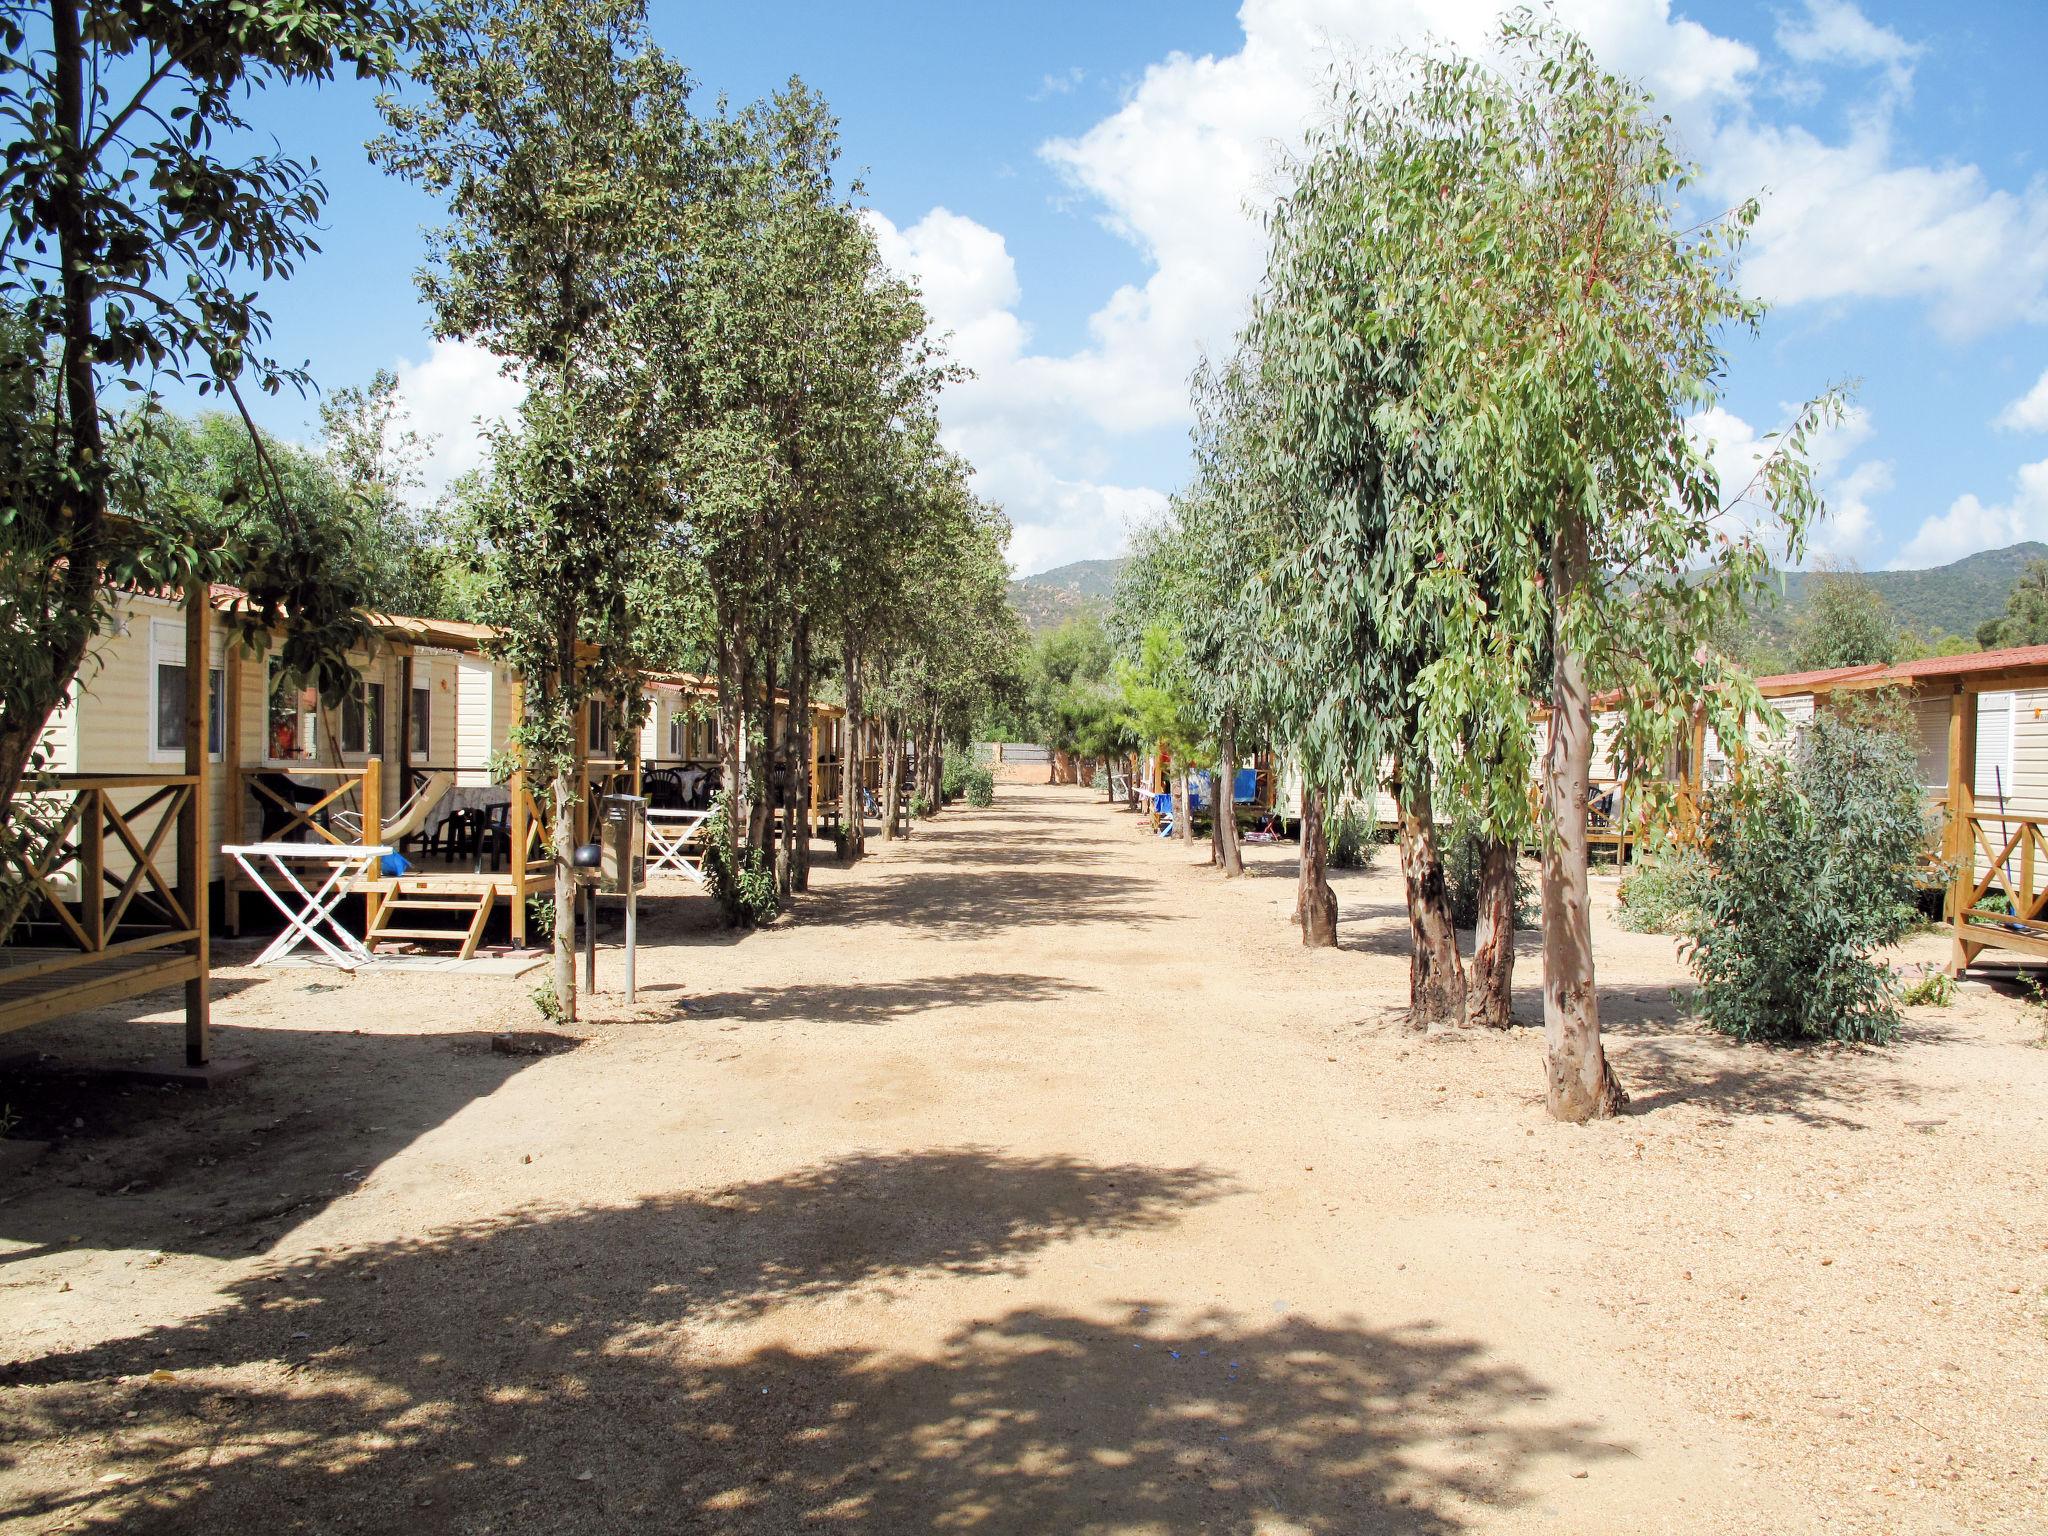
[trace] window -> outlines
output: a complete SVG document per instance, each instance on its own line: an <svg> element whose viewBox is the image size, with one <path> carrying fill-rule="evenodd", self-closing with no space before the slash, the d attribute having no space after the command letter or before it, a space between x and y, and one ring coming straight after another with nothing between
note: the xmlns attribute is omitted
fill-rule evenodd
<svg viewBox="0 0 2048 1536"><path fill-rule="evenodd" d="M184 625L159 621L152 624L151 636L153 656L152 758L181 758L184 750L184 712L186 677ZM209 668L206 749L210 758L219 759L223 749L224 670Z"/></svg>
<svg viewBox="0 0 2048 1536"><path fill-rule="evenodd" d="M382 755L384 742L383 717L384 685L378 681L360 685L343 703L340 723L341 749L344 754Z"/></svg>
<svg viewBox="0 0 2048 1536"><path fill-rule="evenodd" d="M609 755L608 749L606 712L600 701L592 701L588 706L588 724L587 747L591 755L601 757Z"/></svg>
<svg viewBox="0 0 2048 1536"><path fill-rule="evenodd" d="M411 711L409 723L410 749L416 758L431 757L431 687L416 686L411 689Z"/></svg>
<svg viewBox="0 0 2048 1536"><path fill-rule="evenodd" d="M687 722L684 716L675 713L669 720L668 749L667 756L680 759L687 756L685 740Z"/></svg>
<svg viewBox="0 0 2048 1536"><path fill-rule="evenodd" d="M269 697L267 750L272 761L309 761L316 757L318 746L318 695L316 690L291 677L273 660Z"/></svg>

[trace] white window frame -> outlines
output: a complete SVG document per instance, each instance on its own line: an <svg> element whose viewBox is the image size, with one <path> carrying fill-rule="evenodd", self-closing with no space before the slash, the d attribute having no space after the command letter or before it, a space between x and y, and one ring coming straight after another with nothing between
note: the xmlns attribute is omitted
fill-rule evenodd
<svg viewBox="0 0 2048 1536"><path fill-rule="evenodd" d="M184 762L183 743L172 749L160 746L157 731L161 713L162 667L187 665L185 624L182 620L151 619L149 632L148 711L145 723L147 758L152 763ZM221 762L224 739L224 716L227 706L224 664L208 663L208 760Z"/></svg>
<svg viewBox="0 0 2048 1536"><path fill-rule="evenodd" d="M385 711L389 696L383 681L359 674L353 694L336 712L336 723L342 761L385 755ZM351 748L348 743L349 712L352 705L359 711L362 729L362 744ZM376 708L371 710L372 690L376 694ZM373 714L375 730L371 729Z"/></svg>
<svg viewBox="0 0 2048 1536"><path fill-rule="evenodd" d="M313 711L314 750L289 758L281 758L274 755L274 739L272 704L277 688L277 672L282 669L282 656L271 654L266 657L262 703L263 761L266 766L289 768L293 766L309 766L318 763L317 737L324 727L317 708Z"/></svg>

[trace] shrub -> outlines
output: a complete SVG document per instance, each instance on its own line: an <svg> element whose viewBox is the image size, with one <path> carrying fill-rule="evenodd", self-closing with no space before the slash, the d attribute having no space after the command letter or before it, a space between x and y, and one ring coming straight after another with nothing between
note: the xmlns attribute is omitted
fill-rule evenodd
<svg viewBox="0 0 2048 1536"><path fill-rule="evenodd" d="M927 818L935 814L934 807L927 797L920 793L912 797L909 803L909 814L914 818Z"/></svg>
<svg viewBox="0 0 2048 1536"><path fill-rule="evenodd" d="M1698 882L1684 950L1700 984L1696 1002L1707 1025L1743 1040L1886 1042L1898 1029L1897 978L1874 954L1910 928L1919 866L1928 836L1912 743L1899 733L1856 720L1820 717L1803 729L1786 756L1754 759L1743 780L1706 797L1699 826L1707 874Z"/></svg>
<svg viewBox="0 0 2048 1536"><path fill-rule="evenodd" d="M1948 973L1937 969L1926 972L1902 987L1899 996L1900 1004L1907 1006L1949 1007L1955 1002L1957 994L1955 981Z"/></svg>
<svg viewBox="0 0 2048 1536"><path fill-rule="evenodd" d="M730 847L731 805L729 792L720 792L703 827L705 853L702 863L705 887L718 903L729 927L755 927L772 920L779 912L779 897L773 870L765 850L746 848L736 861Z"/></svg>
<svg viewBox="0 0 2048 1536"><path fill-rule="evenodd" d="M966 791L969 776L975 765L963 759L962 754L954 753L943 759L941 783L941 796L943 801L951 801L961 798Z"/></svg>
<svg viewBox="0 0 2048 1536"><path fill-rule="evenodd" d="M1450 829L1443 851L1444 875L1455 927L1462 929L1476 929L1479 909L1482 838L1477 831L1455 826ZM1518 929L1534 928L1536 915L1531 903L1531 886L1525 878L1519 857L1516 862L1512 906L1512 925Z"/></svg>
<svg viewBox="0 0 2048 1536"><path fill-rule="evenodd" d="M1642 853L1619 887L1618 925L1635 932L1680 935L1690 932L1699 884L1707 873L1706 861L1694 846L1666 844Z"/></svg>
<svg viewBox="0 0 2048 1536"><path fill-rule="evenodd" d="M977 807L987 807L993 804L995 779L991 769L977 763L964 774L964 792L969 805Z"/></svg>
<svg viewBox="0 0 2048 1536"><path fill-rule="evenodd" d="M1325 824L1329 866L1336 869L1361 870L1370 868L1377 844L1374 834L1377 826L1355 807L1346 805L1326 811Z"/></svg>

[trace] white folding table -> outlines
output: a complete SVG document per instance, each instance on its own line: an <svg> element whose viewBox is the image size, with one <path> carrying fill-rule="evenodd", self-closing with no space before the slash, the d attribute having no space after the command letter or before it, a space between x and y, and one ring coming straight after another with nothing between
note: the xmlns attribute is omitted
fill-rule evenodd
<svg viewBox="0 0 2048 1536"><path fill-rule="evenodd" d="M701 885L705 881L701 867L704 851L701 843L702 827L713 812L706 810L650 810L646 812L648 831L648 855L647 874L651 876L665 871L680 874Z"/></svg>
<svg viewBox="0 0 2048 1536"><path fill-rule="evenodd" d="M373 959L369 950L334 914L356 880L366 875L374 863L394 850L388 845L281 843L223 845L221 852L231 857L285 918L287 926L253 963L265 966L309 942L339 968L350 970ZM323 863L331 866L324 883L310 891L295 872L293 865L311 866ZM266 864L289 894L273 887L259 866Z"/></svg>

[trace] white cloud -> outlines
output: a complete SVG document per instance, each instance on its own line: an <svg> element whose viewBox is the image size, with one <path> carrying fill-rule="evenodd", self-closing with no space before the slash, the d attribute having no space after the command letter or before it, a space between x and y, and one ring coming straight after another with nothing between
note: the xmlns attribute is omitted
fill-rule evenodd
<svg viewBox="0 0 2048 1536"><path fill-rule="evenodd" d="M1188 374L1201 353L1227 350L1264 261L1260 213L1272 197L1277 162L1320 114L1330 67L1398 45L1431 42L1477 52L1489 44L1502 0L1242 0L1242 46L1226 55L1171 54L1148 67L1115 110L1079 134L1047 141L1039 152L1066 185L1068 206L1125 240L1143 264L1142 274L1099 299L1080 346L1065 352L1034 351L1016 269L1000 232L940 207L903 228L877 221L890 261L921 276L934 313L954 331L956 352L979 376L947 400L948 439L974 454L990 495L999 485L1018 528L1018 562L1093 554L1115 495L1158 496L1115 470L1119 442L1186 424ZM1768 120L1774 72L1754 47L1675 15L1671 0L1558 0L1559 19L1581 31L1606 65L1647 82L1702 165L1701 204L1725 207L1760 193L1765 203L1744 271L1747 286L1788 307L1885 299L1923 305L1941 330L1960 337L2019 320L2048 320L2048 182L2004 189L1971 164L1917 162L1897 144L1890 119L1920 48L1842 0L1814 0L1777 30L1777 49L1798 66L1882 69L1890 82L1829 134ZM1826 538L1840 547L1861 544L1889 469L1845 460L1826 480L1838 507Z"/></svg>
<svg viewBox="0 0 2048 1536"><path fill-rule="evenodd" d="M1072 94L1087 79L1087 71L1081 66L1075 65L1063 72L1044 74L1037 90L1028 95L1027 100L1035 102L1043 101L1052 97Z"/></svg>
<svg viewBox="0 0 2048 1536"><path fill-rule="evenodd" d="M498 358L471 343L436 339L423 361L401 359L396 366L401 392L411 413L413 428L434 438L434 450L423 467L426 497L435 498L459 475L484 463L487 450L482 427L507 418L517 410L525 394L525 386L501 373Z"/></svg>
<svg viewBox="0 0 2048 1536"><path fill-rule="evenodd" d="M2001 430L2012 432L2048 432L2048 369L2041 376L2026 394L2008 404L1995 420L1994 425Z"/></svg>
<svg viewBox="0 0 2048 1536"><path fill-rule="evenodd" d="M1861 458L1859 451L1871 441L1876 431L1866 408L1850 407L1840 421L1816 430L1808 439L1808 452L1827 512L1822 520L1808 530L1803 565L1819 559L1854 559L1868 546L1874 522L1871 502L1895 484L1894 466L1889 460ZM1764 459L1775 445L1745 419L1719 406L1697 414L1689 423L1694 441L1704 447L1720 479L1726 532L1732 536L1744 532L1760 537L1776 558L1782 558L1785 549L1756 483ZM1797 408L1788 404L1782 408L1788 420Z"/></svg>
<svg viewBox="0 0 2048 1536"><path fill-rule="evenodd" d="M2048 539L2048 460L2024 465L2015 474L2012 495L2005 502L1987 505L1972 493L1957 498L1943 515L1928 518L1893 562L1893 568L1914 568L1947 563L1978 550L2003 547L2020 541Z"/></svg>
<svg viewBox="0 0 2048 1536"><path fill-rule="evenodd" d="M1805 0L1804 19L1781 18L1775 39L1788 56L1802 63L1884 68L1895 89L1903 90L1910 80L1913 64L1922 50L1891 29L1871 21L1852 0Z"/></svg>

